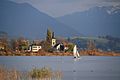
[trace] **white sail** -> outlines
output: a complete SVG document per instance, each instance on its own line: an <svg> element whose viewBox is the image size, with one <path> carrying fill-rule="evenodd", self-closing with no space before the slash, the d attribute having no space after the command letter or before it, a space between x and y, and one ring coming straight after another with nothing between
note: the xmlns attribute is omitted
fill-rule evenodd
<svg viewBox="0 0 120 80"><path fill-rule="evenodd" d="M73 49L73 54L75 58L79 58L80 56L77 49L77 48L76 44Z"/></svg>
<svg viewBox="0 0 120 80"><path fill-rule="evenodd" d="M73 53L74 57L78 57L77 56L76 54L77 50L76 44L73 49Z"/></svg>
<svg viewBox="0 0 120 80"><path fill-rule="evenodd" d="M77 51L77 57L81 57L80 56L78 52L78 49Z"/></svg>

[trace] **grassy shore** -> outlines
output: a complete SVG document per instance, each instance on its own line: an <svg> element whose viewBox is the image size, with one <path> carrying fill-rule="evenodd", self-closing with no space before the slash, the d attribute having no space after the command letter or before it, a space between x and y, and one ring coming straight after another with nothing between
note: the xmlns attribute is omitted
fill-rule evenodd
<svg viewBox="0 0 120 80"><path fill-rule="evenodd" d="M82 55L93 56L120 56L120 53L112 52L113 51L109 52L102 51L94 50L82 50L84 51L80 51L81 56Z"/></svg>
<svg viewBox="0 0 120 80"><path fill-rule="evenodd" d="M62 80L62 72L60 71L53 71L49 68L48 67L44 67L37 69L39 68L34 68L31 70L27 72L17 71L19 70L13 69L9 69L3 66L0 66L0 80Z"/></svg>
<svg viewBox="0 0 120 80"><path fill-rule="evenodd" d="M34 52L1 52L0 50L0 56L73 56L73 53L71 52L48 52L42 51L36 52L32 53ZM120 56L120 53L112 52L113 51L109 52L104 52L106 51L102 52L101 52L97 50L83 50L79 52L81 54L79 55L88 56Z"/></svg>

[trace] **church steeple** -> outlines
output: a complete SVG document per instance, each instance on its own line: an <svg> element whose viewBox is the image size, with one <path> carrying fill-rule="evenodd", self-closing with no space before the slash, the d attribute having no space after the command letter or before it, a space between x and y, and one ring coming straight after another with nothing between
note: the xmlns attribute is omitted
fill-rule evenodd
<svg viewBox="0 0 120 80"><path fill-rule="evenodd" d="M52 33L52 47L56 45L56 41L55 36L53 31Z"/></svg>

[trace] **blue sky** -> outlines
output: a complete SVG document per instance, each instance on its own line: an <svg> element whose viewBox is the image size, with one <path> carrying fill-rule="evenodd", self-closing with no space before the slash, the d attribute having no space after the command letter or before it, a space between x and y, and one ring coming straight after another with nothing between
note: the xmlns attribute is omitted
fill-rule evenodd
<svg viewBox="0 0 120 80"><path fill-rule="evenodd" d="M84 11L89 9L90 8L97 6L115 6L120 5L120 0L10 0L18 3L28 3L32 5L32 6L45 13L53 17L57 17L62 16L67 14L71 14L71 13Z"/></svg>

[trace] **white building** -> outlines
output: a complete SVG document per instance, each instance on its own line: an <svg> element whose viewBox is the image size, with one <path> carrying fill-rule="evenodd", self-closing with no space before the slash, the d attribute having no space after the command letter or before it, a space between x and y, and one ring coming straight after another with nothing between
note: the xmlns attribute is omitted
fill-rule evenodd
<svg viewBox="0 0 120 80"><path fill-rule="evenodd" d="M41 48L42 50L42 47L37 45L30 45L29 48L29 50L27 51L32 52L38 52Z"/></svg>
<svg viewBox="0 0 120 80"><path fill-rule="evenodd" d="M54 35L54 31L52 34L52 46L53 48L56 44L56 39Z"/></svg>
<svg viewBox="0 0 120 80"><path fill-rule="evenodd" d="M53 48L56 44L56 39L54 38L52 38L52 46Z"/></svg>

